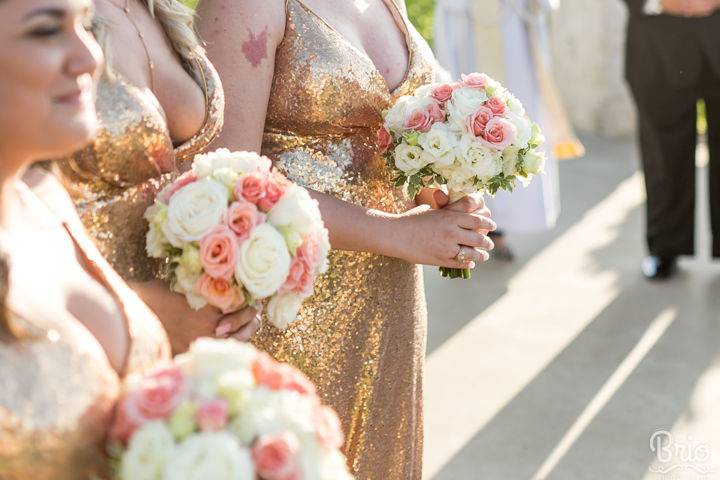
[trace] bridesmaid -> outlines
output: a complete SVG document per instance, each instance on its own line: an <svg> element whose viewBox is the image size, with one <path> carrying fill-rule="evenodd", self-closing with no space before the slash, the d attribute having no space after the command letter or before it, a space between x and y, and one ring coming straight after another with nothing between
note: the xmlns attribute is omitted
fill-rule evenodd
<svg viewBox="0 0 720 480"><path fill-rule="evenodd" d="M65 480L108 477L104 444L121 380L127 375L145 372L169 359L170 349L166 335L157 319L109 266L86 235L66 193L51 175L37 171L25 175L34 186L36 194L20 179L32 162L44 158L66 154L89 142L97 126L93 101L93 78L101 59L101 50L89 31L91 19L91 0L0 0L0 252L0 478L7 480Z"/></svg>
<svg viewBox="0 0 720 480"><path fill-rule="evenodd" d="M284 334L268 327L254 342L281 360L299 366L315 382L324 398L340 412L348 437L345 451L359 479L421 479L422 447L422 371L426 338L426 311L421 269L417 264L463 267L455 258L463 250L471 263L485 261L493 243L479 231L494 229L480 198L467 197L449 209L437 210L411 205L392 185L391 175L376 146L376 134L382 122L381 113L394 99L432 81L438 72L429 48L407 20L404 5L393 0L358 0L351 2L323 0L202 0L199 7L200 31L209 41L209 54L218 67L228 94L227 121L218 145L263 152L273 158L277 166L293 180L314 189L334 245L330 270L301 312L301 319Z"/></svg>
<svg viewBox="0 0 720 480"><path fill-rule="evenodd" d="M56 171L71 194L86 227L106 258L160 318L169 333L175 353L184 351L192 340L200 336L234 337L245 341L260 327L255 311L249 308L239 313L223 317L219 311L209 306L198 312L191 310L183 296L172 292L163 277L162 265L149 259L145 251L146 222L142 215L165 182L188 169L195 154L205 151L222 128L224 101L222 87L215 70L206 57L193 29L193 12L178 0L96 0L96 34L104 48L108 61L98 87L97 108L101 127L95 142L88 147L58 162Z"/></svg>

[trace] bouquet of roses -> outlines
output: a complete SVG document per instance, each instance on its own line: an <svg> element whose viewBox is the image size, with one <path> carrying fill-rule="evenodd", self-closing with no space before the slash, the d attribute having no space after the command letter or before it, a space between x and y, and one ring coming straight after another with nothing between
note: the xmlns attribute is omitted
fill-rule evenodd
<svg viewBox="0 0 720 480"><path fill-rule="evenodd" d="M344 440L338 417L334 410L322 405L311 382L293 367L276 362L250 345L230 340L205 339L197 340L187 353L179 355L172 364L142 377L128 378L126 391L120 401L111 433L111 451L116 461L116 476L121 480L189 480L193 479L264 480L352 480L340 449Z"/></svg>
<svg viewBox="0 0 720 480"><path fill-rule="evenodd" d="M461 77L460 81L454 83L425 85L417 90L414 95L400 97L393 107L384 113L384 124L378 132L378 147L383 154L387 154L391 167L396 173L396 187L404 187L409 196L414 197L422 188L435 187L447 189L451 202L471 193L486 192L492 195L500 189L512 191L517 180L527 184L535 174L542 172L546 155L538 149L545 140L538 126L528 118L520 101L499 83L485 74L473 73ZM442 268L443 276L469 278L469 272Z"/></svg>
<svg viewBox="0 0 720 480"><path fill-rule="evenodd" d="M227 313L236 311L246 305L255 305L261 300L268 299L268 317L277 328L284 329L295 319L303 301L312 294L315 278L327 269L327 256L330 248L328 233L323 224L317 203L304 188L290 182L272 167L269 159L250 152L231 152L224 148L214 152L196 156L191 170L161 191L145 216L149 223L147 238L147 252L151 257L165 259L170 265L172 290L185 295L190 305L197 310L209 304Z"/></svg>

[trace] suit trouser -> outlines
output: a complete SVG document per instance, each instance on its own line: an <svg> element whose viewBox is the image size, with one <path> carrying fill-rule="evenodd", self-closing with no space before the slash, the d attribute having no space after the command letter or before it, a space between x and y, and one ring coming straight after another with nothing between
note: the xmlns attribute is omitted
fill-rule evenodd
<svg viewBox="0 0 720 480"><path fill-rule="evenodd" d="M713 256L720 257L720 81L707 69L695 88L679 88L663 83L662 79L656 77L652 85L644 85L629 81L638 111L640 145L647 195L646 237L650 254L662 256L694 255L695 205L695 156L697 140L697 99L704 99L707 107L708 137L710 157L709 182Z"/></svg>

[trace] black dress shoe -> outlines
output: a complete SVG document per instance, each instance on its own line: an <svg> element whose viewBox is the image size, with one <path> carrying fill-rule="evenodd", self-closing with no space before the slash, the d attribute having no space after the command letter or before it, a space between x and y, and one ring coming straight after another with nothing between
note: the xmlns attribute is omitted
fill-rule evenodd
<svg viewBox="0 0 720 480"><path fill-rule="evenodd" d="M651 255L645 258L642 263L642 271L645 277L650 280L660 280L667 279L673 276L677 268L676 257L663 257Z"/></svg>

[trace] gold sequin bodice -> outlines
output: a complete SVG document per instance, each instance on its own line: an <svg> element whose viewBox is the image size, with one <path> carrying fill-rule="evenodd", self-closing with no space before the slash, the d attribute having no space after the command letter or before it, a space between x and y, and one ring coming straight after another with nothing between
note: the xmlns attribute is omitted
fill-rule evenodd
<svg viewBox="0 0 720 480"><path fill-rule="evenodd" d="M60 315L56 318L39 321L19 317L6 311L5 299L0 299L0 309L18 338L9 337L0 327L0 478L4 480L72 480L98 478L109 478L105 442L124 375L145 373L170 359L169 341L159 321L109 266L78 225L71 220L64 223L91 275L111 293L116 302L119 315L124 318L131 343L122 377L112 368L98 340L76 320ZM4 295L8 281L4 279L0 288Z"/></svg>
<svg viewBox="0 0 720 480"><path fill-rule="evenodd" d="M158 264L150 260L145 251L145 239L147 224L143 217L145 209L151 205L157 192L172 178L188 169L194 155L206 149L219 133L223 122L224 98L221 84L215 69L203 55L196 60L187 60L188 70L206 93L206 116L203 126L189 141L177 147L173 146L165 116L155 95L132 85L118 74L111 72L103 76L99 84L96 103L100 124L99 134L91 145L68 158L55 162L55 170L76 204L84 224L102 252L116 270L127 280L145 281L159 275Z"/></svg>
<svg viewBox="0 0 720 480"><path fill-rule="evenodd" d="M426 337L426 311L421 268L402 261L365 252L332 251L329 270L316 284L314 296L303 305L299 320L283 333L267 326L253 342L282 361L296 365L315 382L323 399L338 410L347 436L345 452L358 480L420 480L422 453L422 370ZM406 211L410 202L393 186L392 175L385 160L376 149L376 133L382 123L382 111L390 107L396 98L432 81L435 75L433 53L391 0L384 0L406 37L410 63L401 85L391 92L372 61L347 41L342 35L299 0L286 0L286 33L276 52L275 71L264 134L263 150L291 180L351 203L390 212Z"/></svg>

